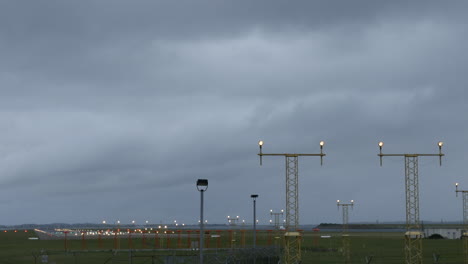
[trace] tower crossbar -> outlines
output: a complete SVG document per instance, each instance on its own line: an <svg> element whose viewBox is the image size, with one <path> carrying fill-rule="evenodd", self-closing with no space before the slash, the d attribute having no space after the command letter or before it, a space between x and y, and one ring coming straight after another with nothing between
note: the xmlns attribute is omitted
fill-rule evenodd
<svg viewBox="0 0 468 264"><path fill-rule="evenodd" d="M348 232L349 226L349 207L353 208L354 204L354 200L351 200L351 203L347 204L340 203L340 199L337 202L338 209L340 206L342 210L342 237L343 251L344 263L350 263L351 259L350 244L349 234Z"/></svg>
<svg viewBox="0 0 468 264"><path fill-rule="evenodd" d="M422 241L423 233L420 222L419 213L419 186L418 157L423 156L438 156L440 161L440 165L442 165L442 156L444 156L441 149L443 144L442 142L438 142L439 150L439 154L382 154L383 142L379 142L380 154L376 154L380 157L380 164L382 167L382 160L383 156L403 156L405 159L405 183L406 205L406 223L405 244L404 248L405 254L405 264L423 264L422 253L423 248L422 245Z"/></svg>
<svg viewBox="0 0 468 264"><path fill-rule="evenodd" d="M280 216L284 215L283 214L283 210L280 211L282 212L273 212L273 210L270 210L270 215L273 216L274 221L273 219L272 223L274 227L276 231L280 229Z"/></svg>
<svg viewBox="0 0 468 264"><path fill-rule="evenodd" d="M301 263L301 245L300 247L301 240L300 233L297 231L299 223L299 198L298 185L299 187L298 178L298 157L303 156L320 156L322 165L323 156L327 155L322 152L324 143L320 142L320 154L309 154L303 153L299 154L281 153L262 153L263 140L259 142L260 151L259 155L260 159L260 165L262 165L262 156L285 156L286 178L286 213L285 217L286 221L285 226L286 231L285 234L284 263L287 264L296 264Z"/></svg>

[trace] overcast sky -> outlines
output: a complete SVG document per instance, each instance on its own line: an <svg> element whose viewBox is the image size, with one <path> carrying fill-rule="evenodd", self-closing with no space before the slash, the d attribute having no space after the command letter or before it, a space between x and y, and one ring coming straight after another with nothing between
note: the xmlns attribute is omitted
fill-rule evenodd
<svg viewBox="0 0 468 264"><path fill-rule="evenodd" d="M462 198L455 196L454 182L459 182L461 189L468 189L466 164L468 147L467 128L468 22L466 1L334 1L226 0L106 1L21 0L0 2L0 211L0 224L102 222L173 222L192 224L198 220L200 195L195 186L197 178L209 179L209 188L205 195L205 215L210 223L226 223L226 217L235 215L252 223L252 193L258 194L257 215L261 223L268 223L270 209L277 211L285 208L285 162L283 157L264 157L263 166L259 165L257 140L264 140L264 153L319 153L319 140L326 141L324 164L316 157L301 157L299 161L300 224L342 221L335 200L355 200L355 208L349 213L350 221L405 221L404 157L385 157L381 168L377 157L379 140L385 141L384 153L438 153L437 141L445 141L443 165L439 166L437 157L421 157L419 163L421 220L462 220Z"/></svg>

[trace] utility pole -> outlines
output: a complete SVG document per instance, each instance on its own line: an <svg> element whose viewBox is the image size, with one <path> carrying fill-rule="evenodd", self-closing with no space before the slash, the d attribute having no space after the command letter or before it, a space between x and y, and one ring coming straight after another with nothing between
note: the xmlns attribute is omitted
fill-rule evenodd
<svg viewBox="0 0 468 264"><path fill-rule="evenodd" d="M463 244L464 260L464 264L468 264L468 190L458 190L458 183L455 184L456 188L456 195L458 198L458 192L462 193L463 203L463 225L462 236Z"/></svg>
<svg viewBox="0 0 468 264"><path fill-rule="evenodd" d="M260 160L260 165L262 165L262 156L284 156L286 163L286 215L284 259L284 264L296 264L301 263L301 238L300 232L297 231L299 223L299 213L298 184L298 158L301 156L319 156L321 160L321 165L323 162L323 158L326 154L323 153L324 140L320 142L320 154L310 154L270 153L262 153L263 140L258 142L260 150L259 154Z"/></svg>
<svg viewBox="0 0 468 264"><path fill-rule="evenodd" d="M337 200L337 204L338 210L341 205L342 211L342 235L343 249L344 263L350 263L350 243L348 229L348 219L349 221L348 213L348 209L349 207L353 208L354 204L354 200L351 200L349 204L346 204L340 203L340 200Z"/></svg>
<svg viewBox="0 0 468 264"><path fill-rule="evenodd" d="M419 215L419 199L418 158L421 156L438 156L440 165L442 165L442 150L443 142L438 142L439 150L439 154L382 154L382 148L384 144L383 142L379 142L380 153L376 155L380 156L380 164L382 167L382 156L403 156L405 159L405 176L406 198L406 222L405 245L404 252L405 250L405 264L423 264L422 255L422 237L423 233L421 227Z"/></svg>

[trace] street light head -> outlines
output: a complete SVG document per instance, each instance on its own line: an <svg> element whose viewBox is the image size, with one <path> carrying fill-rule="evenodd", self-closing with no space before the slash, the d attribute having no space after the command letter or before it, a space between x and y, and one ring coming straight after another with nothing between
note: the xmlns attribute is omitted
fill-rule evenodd
<svg viewBox="0 0 468 264"><path fill-rule="evenodd" d="M352 205L354 202L354 200L351 200Z"/></svg>
<svg viewBox="0 0 468 264"><path fill-rule="evenodd" d="M271 214L273 211L271 208L270 210Z"/></svg>
<svg viewBox="0 0 468 264"><path fill-rule="evenodd" d="M324 141L320 141L320 143L319 143L321 147L323 147L325 143Z"/></svg>
<svg viewBox="0 0 468 264"><path fill-rule="evenodd" d="M261 139L258 143L258 144L260 147L263 146L263 142L264 143Z"/></svg>
<svg viewBox="0 0 468 264"><path fill-rule="evenodd" d="M455 183L456 187L458 187L459 183Z"/></svg>
<svg viewBox="0 0 468 264"><path fill-rule="evenodd" d="M384 146L384 142L381 141L378 143L379 147L383 147Z"/></svg>
<svg viewBox="0 0 468 264"><path fill-rule="evenodd" d="M206 179L198 179L196 184L197 186L198 191L201 191L202 192L207 190L208 186L208 180Z"/></svg>
<svg viewBox="0 0 468 264"><path fill-rule="evenodd" d="M251 198L255 198L254 199L258 197L258 195L257 194L253 194L252 193Z"/></svg>
<svg viewBox="0 0 468 264"><path fill-rule="evenodd" d="M439 147L442 147L444 143L441 141L439 141L438 144Z"/></svg>
<svg viewBox="0 0 468 264"><path fill-rule="evenodd" d="M340 203L340 200L337 200L337 203Z"/></svg>

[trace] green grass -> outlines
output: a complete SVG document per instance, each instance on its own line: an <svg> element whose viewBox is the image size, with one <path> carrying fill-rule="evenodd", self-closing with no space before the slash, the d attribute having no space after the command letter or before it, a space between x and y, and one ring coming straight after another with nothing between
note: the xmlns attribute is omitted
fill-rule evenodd
<svg viewBox="0 0 468 264"><path fill-rule="evenodd" d="M114 239L86 239L85 243L81 240L67 240L68 252L64 250L65 245L63 240L28 240L28 237L36 236L34 232L30 230L26 234L24 231L0 233L0 264L21 264L42 263L39 253L42 249L47 251L49 256L49 263L103 264L113 256L111 250L114 246ZM373 256L373 264L387 264L403 263L404 255L403 248L404 242L403 233L387 232L378 233L374 232L351 233L350 239L351 255L351 263L365 263L366 256ZM303 263L344 263L341 251L342 245L341 233L323 231L319 233L305 232L302 241L302 255ZM440 263L448 264L463 263L462 240L435 240L423 239L423 248L424 264L433 263L433 254L440 254ZM132 238L130 244L127 236L120 238L120 248L127 249L131 244L134 249L150 249L155 247L166 248L168 243L175 249L179 245L184 248L188 247L187 238L182 238L178 241L177 235L168 239L166 236L160 236L157 244L155 243L154 234L146 237L146 243L143 243L142 238ZM274 235L270 240L267 232L262 231L257 234L257 245L262 246L275 243ZM142 256L133 260L133 264L150 263L149 257L154 252L141 252L136 255ZM222 247L230 247L228 231L223 231L219 242ZM242 234L239 230L231 236L235 241L235 246L242 247ZM250 231L245 232L245 243L248 247L253 239ZM219 241L215 238L209 238L209 247L215 248ZM128 258L128 252L120 252L119 257L124 264ZM319 235L331 234L331 238L320 238ZM196 255L196 252L185 252L184 254ZM96 250L103 250L108 252L92 252ZM74 252L84 250L89 252ZM164 251L157 254L164 254ZM36 263L34 257L36 253Z"/></svg>
<svg viewBox="0 0 468 264"><path fill-rule="evenodd" d="M404 262L404 240L403 233L374 233L362 232L360 233L351 233L350 239L351 255L351 263L365 263L366 256L373 256L373 260L371 263L391 264ZM305 234L303 246L306 252L303 253L303 261L306 263L343 263L343 258L340 252L342 245L341 233L329 233L333 237L328 239L318 238L313 238L314 234L309 234L309 240L307 234ZM450 240L446 239L440 240L435 240L423 239L423 259L424 263L433 263L433 254L439 255L439 263L463 263L462 240ZM333 248L338 250L334 252L318 252L307 249L311 244L313 248Z"/></svg>

